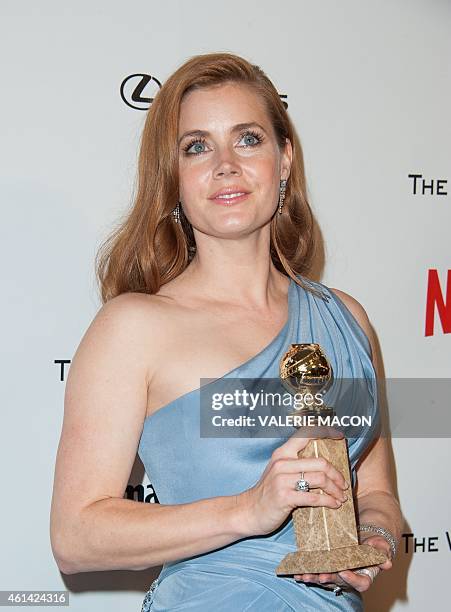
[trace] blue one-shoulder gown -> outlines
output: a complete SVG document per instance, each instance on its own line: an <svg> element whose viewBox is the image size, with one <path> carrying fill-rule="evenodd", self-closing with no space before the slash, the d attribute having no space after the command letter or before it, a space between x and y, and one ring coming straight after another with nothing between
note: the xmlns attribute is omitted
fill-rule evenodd
<svg viewBox="0 0 451 612"><path fill-rule="evenodd" d="M306 610L313 612L334 610L363 611L361 595L353 589L338 596L325 587L297 582L291 577L279 577L274 570L286 554L297 550L291 517L282 527L266 536L245 538L219 549L173 562L165 563L157 579L152 584L144 599L142 612L194 611L199 612L287 612ZM275 448L284 443L284 438L200 438L199 387L175 399L145 419L138 452L159 499L162 504L183 504L210 497L237 494L252 486L259 480ZM256 355L220 378L279 378L279 361L291 343L318 343L324 349L333 368L334 377L366 379L371 398L374 422L378 415L376 382L367 336L345 305L327 286L298 275L300 280L322 292L319 298L290 279L288 298L289 313L287 322L274 339ZM372 439L369 435L348 440L353 488L356 483L355 465Z"/></svg>

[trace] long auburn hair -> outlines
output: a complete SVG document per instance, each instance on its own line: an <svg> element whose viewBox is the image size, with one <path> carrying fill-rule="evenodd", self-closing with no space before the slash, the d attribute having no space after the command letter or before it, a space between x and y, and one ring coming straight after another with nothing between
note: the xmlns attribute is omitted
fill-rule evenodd
<svg viewBox="0 0 451 612"><path fill-rule="evenodd" d="M125 292L157 293L161 286L178 276L189 264L197 250L192 226L180 208L180 223L174 223L172 212L178 201L178 125L180 105L184 96L190 91L230 82L242 83L252 88L262 99L275 132L280 149L283 150L287 138L291 141L293 155L290 175L287 182L283 213L274 215L270 222L270 254L275 267L307 290L316 293L316 289L306 285L296 275L307 275L311 268L316 246L313 215L308 199L302 147L291 121L276 89L261 68L236 55L229 53L208 53L191 57L168 78L156 95L148 111L140 141L136 193L132 207L125 217L101 245L96 255L95 272L103 303Z"/></svg>

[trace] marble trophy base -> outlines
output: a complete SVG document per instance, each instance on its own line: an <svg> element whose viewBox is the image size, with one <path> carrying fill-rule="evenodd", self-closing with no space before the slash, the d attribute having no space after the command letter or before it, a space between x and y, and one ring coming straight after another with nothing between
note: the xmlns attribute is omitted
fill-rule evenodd
<svg viewBox="0 0 451 612"><path fill-rule="evenodd" d="M344 570L383 564L388 558L386 553L367 544L359 544L352 491L351 487L345 490L345 494L348 498L339 508L300 506L293 511L293 522L298 550L285 556L276 569L276 575L289 575L307 573L333 573ZM346 438L341 439L321 438L311 440L303 450L298 453L298 458L324 457L340 471L347 482L351 483L347 445ZM321 489L314 488L310 492L323 493Z"/></svg>
<svg viewBox="0 0 451 612"><path fill-rule="evenodd" d="M329 550L303 551L297 551L286 555L275 571L277 575L288 575L308 573L333 573L349 569L355 569L383 563L387 558L383 552L369 545L362 544Z"/></svg>

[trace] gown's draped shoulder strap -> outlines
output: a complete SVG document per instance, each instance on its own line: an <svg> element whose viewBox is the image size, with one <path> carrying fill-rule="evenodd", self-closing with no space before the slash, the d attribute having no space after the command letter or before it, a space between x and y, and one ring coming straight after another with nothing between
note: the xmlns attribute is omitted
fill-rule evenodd
<svg viewBox="0 0 451 612"><path fill-rule="evenodd" d="M371 426L362 426L358 433L356 428L352 429L354 435L347 435L353 482L356 482L355 466L360 457L373 440L380 434L380 417L377 376L373 365L371 344L365 332L351 311L339 296L330 288L321 282L308 280L301 276L304 285L312 287L322 294L322 298L299 288L297 295L304 312L296 320L299 327L293 335L299 338L299 342L316 342L323 348L332 366L335 383L330 397L340 398L337 408L339 413L354 416L366 417L371 422Z"/></svg>

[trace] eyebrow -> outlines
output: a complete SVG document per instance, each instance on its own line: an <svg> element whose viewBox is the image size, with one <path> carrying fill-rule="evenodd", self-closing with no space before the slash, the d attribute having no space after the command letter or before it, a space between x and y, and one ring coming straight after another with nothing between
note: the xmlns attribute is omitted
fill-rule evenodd
<svg viewBox="0 0 451 612"><path fill-rule="evenodd" d="M259 123L255 122L246 122L244 123L240 123L235 125L230 129L231 133L235 133L243 130L255 127L259 127L262 131L266 133L266 130ZM204 130L196 129L197 130L186 131L178 140L179 145L184 138L190 136L197 136L208 137L210 134L210 132Z"/></svg>

